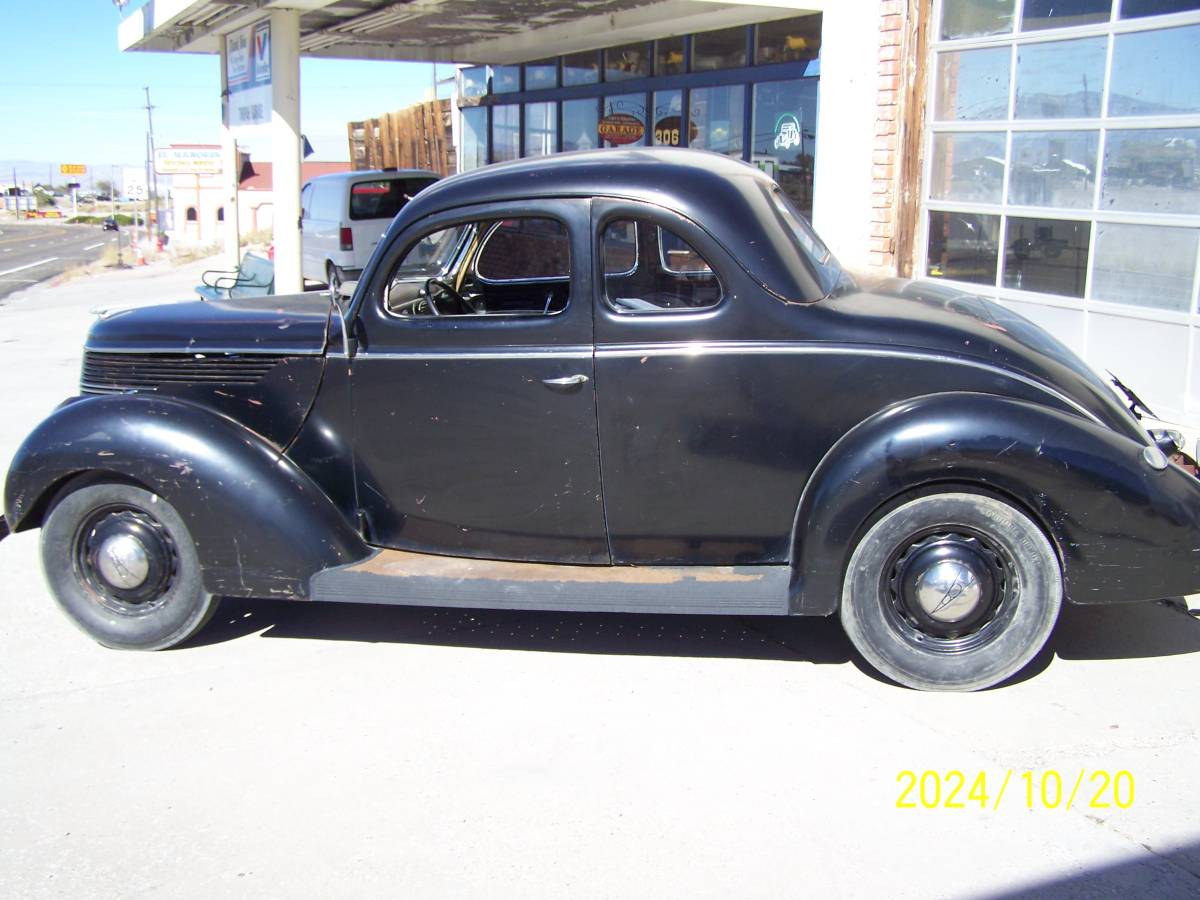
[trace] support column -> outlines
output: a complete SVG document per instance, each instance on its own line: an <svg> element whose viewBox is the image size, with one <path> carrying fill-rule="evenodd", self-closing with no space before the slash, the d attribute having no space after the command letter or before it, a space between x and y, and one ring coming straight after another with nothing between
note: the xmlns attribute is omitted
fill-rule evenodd
<svg viewBox="0 0 1200 900"><path fill-rule="evenodd" d="M230 269L236 268L240 261L240 243L238 194L240 170L235 139L230 125L227 50L225 39L221 38L220 57L222 112L222 120L220 133L221 153L220 197L225 211L222 236L224 265Z"/></svg>
<svg viewBox="0 0 1200 900"><path fill-rule="evenodd" d="M300 198L301 146L299 96L299 11L291 9L272 9L270 13L272 70L272 100L271 135L273 166L274 239L275 251L275 290L277 294L299 293L304 289L301 268Z"/></svg>

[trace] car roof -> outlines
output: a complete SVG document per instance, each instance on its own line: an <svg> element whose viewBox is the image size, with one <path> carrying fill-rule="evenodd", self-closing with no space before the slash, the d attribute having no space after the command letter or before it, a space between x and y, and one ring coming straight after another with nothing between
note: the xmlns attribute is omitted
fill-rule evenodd
<svg viewBox="0 0 1200 900"><path fill-rule="evenodd" d="M711 152L669 147L641 147L570 152L490 165L440 180L422 191L402 209L389 230L393 234L425 216L475 204L555 197L606 197L641 201L674 211L705 229L762 286L784 299L804 302L819 299L825 293L791 236L770 197L779 187L765 172L742 161Z"/></svg>
<svg viewBox="0 0 1200 900"><path fill-rule="evenodd" d="M380 180L394 178L427 177L431 179L441 178L438 174L429 170L413 169L372 169L370 170L355 170L318 175L306 180L305 184L316 182L350 181L365 180Z"/></svg>

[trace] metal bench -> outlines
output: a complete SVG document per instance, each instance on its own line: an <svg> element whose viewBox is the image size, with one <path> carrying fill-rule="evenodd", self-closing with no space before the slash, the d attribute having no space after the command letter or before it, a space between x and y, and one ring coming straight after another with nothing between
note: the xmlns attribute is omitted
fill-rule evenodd
<svg viewBox="0 0 1200 900"><path fill-rule="evenodd" d="M269 295L274 292L274 270L272 261L259 255L247 252L236 270L207 270L202 275L202 284L195 288L196 293L204 300L216 300Z"/></svg>

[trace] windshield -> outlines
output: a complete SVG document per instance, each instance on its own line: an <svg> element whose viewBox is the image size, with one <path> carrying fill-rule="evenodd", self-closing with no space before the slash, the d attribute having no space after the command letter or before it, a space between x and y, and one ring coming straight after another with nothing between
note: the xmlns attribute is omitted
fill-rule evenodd
<svg viewBox="0 0 1200 900"><path fill-rule="evenodd" d="M836 259L783 191L777 188L769 192L772 204L793 240L794 245L805 259L821 286L824 295L828 296L844 279L844 273Z"/></svg>

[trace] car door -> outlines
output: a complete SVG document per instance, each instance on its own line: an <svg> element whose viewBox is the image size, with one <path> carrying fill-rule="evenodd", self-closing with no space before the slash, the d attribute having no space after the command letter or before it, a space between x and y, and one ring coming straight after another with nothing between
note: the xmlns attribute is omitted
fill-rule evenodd
<svg viewBox="0 0 1200 900"><path fill-rule="evenodd" d="M516 214L510 205L488 204L427 218L392 237L359 302L360 347L352 363L358 496L372 542L389 547L484 558L577 563L609 563L601 494L593 364L589 206L587 200L524 203Z"/></svg>

